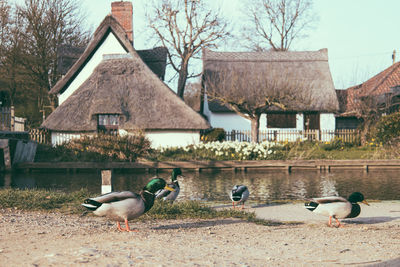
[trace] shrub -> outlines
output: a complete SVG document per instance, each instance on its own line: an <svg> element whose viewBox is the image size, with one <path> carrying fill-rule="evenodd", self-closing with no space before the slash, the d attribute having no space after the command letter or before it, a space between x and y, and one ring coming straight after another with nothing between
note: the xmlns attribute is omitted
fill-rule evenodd
<svg viewBox="0 0 400 267"><path fill-rule="evenodd" d="M221 142L225 140L226 136L225 134L225 130L222 128L214 128L212 129L207 131L201 136L201 140L204 142L212 142L217 141Z"/></svg>
<svg viewBox="0 0 400 267"><path fill-rule="evenodd" d="M66 148L76 151L92 153L97 153L108 158L113 160L126 161L130 162L135 161L138 157L143 156L149 152L150 146L150 141L141 133L133 135L119 136L114 136L110 135L100 134L94 137L83 137L83 138L74 140L66 144Z"/></svg>
<svg viewBox="0 0 400 267"><path fill-rule="evenodd" d="M144 157L149 153L150 147L150 141L141 132L134 135L116 136L101 134L94 136L85 136L79 139L74 139L67 143L61 144L56 147L44 146L39 146L36 161L88 161L92 162L105 161L134 161L139 157Z"/></svg>
<svg viewBox="0 0 400 267"><path fill-rule="evenodd" d="M379 121L376 124L371 135L374 136L377 142L387 143L399 138L400 132L400 113L394 113L389 115L381 117Z"/></svg>

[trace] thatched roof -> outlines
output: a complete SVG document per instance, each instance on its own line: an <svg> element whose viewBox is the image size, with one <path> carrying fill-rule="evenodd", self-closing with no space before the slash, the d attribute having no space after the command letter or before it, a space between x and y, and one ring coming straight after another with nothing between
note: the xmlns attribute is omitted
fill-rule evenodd
<svg viewBox="0 0 400 267"><path fill-rule="evenodd" d="M115 35L119 42L128 53L131 53L134 49L131 42L129 40L124 29L112 15L105 16L105 18L96 30L93 37L84 51L82 52L72 48L59 51L61 52L60 59L62 64L69 64L73 63L72 67L68 66L68 70L63 78L59 80L56 84L50 91L51 94L56 94L63 93L76 76L91 58L97 49L101 45L111 31ZM138 53L156 75L162 79L164 79L165 74L167 51L165 47L159 47L152 49L137 51ZM66 66L62 66L61 68L65 73ZM63 52L66 59L62 62ZM80 58L76 59L79 52Z"/></svg>
<svg viewBox="0 0 400 267"><path fill-rule="evenodd" d="M156 47L156 48L144 50L137 50L138 55L139 55L149 68L162 80L164 80L165 76L167 60L167 55L168 51L166 47Z"/></svg>
<svg viewBox="0 0 400 267"><path fill-rule="evenodd" d="M131 51L130 55L109 55L97 66L91 76L47 118L42 127L56 131L71 131L76 132L97 130L97 114L121 114L120 128L127 130L141 129L146 130L164 129L189 130L208 129L209 125L204 118L188 106L147 67L135 51Z"/></svg>
<svg viewBox="0 0 400 267"><path fill-rule="evenodd" d="M396 63L379 73L363 83L349 88L345 90L346 92L345 97L341 98L340 103L343 107L341 111L344 115L355 114L357 107L357 99L367 96L376 96L378 100L383 99L380 101L384 101L384 95L388 93L393 93L393 87L400 85L400 62L396 62Z"/></svg>
<svg viewBox="0 0 400 267"><path fill-rule="evenodd" d="M310 51L302 52L292 51L278 52L274 51L262 52L216 52L208 50L203 50L203 79L206 84L215 73L228 72L240 72L243 79L254 79L254 77L264 77L269 75L273 72L278 73L281 77L298 83L306 81L301 90L307 90L311 98L310 104L304 107L299 107L298 111L322 111L333 112L337 111L339 107L329 67L327 49L322 49L318 51ZM218 103L211 101L210 110L220 112L227 108L218 107Z"/></svg>

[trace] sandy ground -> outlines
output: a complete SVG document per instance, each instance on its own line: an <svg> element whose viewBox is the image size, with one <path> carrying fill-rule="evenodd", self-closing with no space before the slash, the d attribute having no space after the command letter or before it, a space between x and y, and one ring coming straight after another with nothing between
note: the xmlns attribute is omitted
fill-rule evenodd
<svg viewBox="0 0 400 267"><path fill-rule="evenodd" d="M400 266L400 201L373 202L370 206L362 206L362 213L358 218L343 221L344 228L331 228L326 225L327 218L321 217L306 210L301 203L270 206L248 206L248 210L254 210L258 217L286 222L300 222L294 225L262 226L236 219L210 220L182 220L154 221L131 223L139 232L118 232L114 223L103 218L38 212L24 212L16 210L0 210L0 266L225 266Z"/></svg>

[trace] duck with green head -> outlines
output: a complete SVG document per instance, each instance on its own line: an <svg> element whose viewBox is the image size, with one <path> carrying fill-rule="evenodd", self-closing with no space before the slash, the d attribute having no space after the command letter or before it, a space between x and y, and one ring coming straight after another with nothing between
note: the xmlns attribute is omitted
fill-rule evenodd
<svg viewBox="0 0 400 267"><path fill-rule="evenodd" d="M172 182L168 184L169 187L174 189L174 191L166 190L167 189L162 189L157 192L156 193L156 198L161 198L165 200L168 200L172 202L176 199L179 194L180 190L180 186L178 180L178 178L182 178L183 177L182 172L180 168L174 168L172 171L171 176L171 180Z"/></svg>
<svg viewBox="0 0 400 267"><path fill-rule="evenodd" d="M328 226L332 227L332 218L334 218L337 224L337 227L342 227L338 219L349 218L353 218L357 217L360 213L361 209L358 203L359 202L369 205L367 201L364 198L363 194L359 192L354 192L346 199L342 197L335 196L318 198L314 198L309 202L305 203L305 207L309 210L315 213L327 216L329 216Z"/></svg>
<svg viewBox="0 0 400 267"><path fill-rule="evenodd" d="M93 212L96 216L103 216L108 218L117 222L117 228L121 231L136 231L129 228L128 221L137 218L149 210L153 206L156 192L161 189L173 191L173 189L167 186L165 180L159 178L155 178L150 181L141 191L139 194L128 191L117 192L113 192L92 198L85 199L82 205ZM124 222L126 227L122 228L119 222Z"/></svg>

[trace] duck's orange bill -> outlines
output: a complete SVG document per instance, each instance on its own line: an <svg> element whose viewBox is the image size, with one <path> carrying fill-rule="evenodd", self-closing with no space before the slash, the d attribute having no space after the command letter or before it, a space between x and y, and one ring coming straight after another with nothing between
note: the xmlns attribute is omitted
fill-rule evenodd
<svg viewBox="0 0 400 267"><path fill-rule="evenodd" d="M369 203L365 200L364 199L361 203L365 204L369 206Z"/></svg>
<svg viewBox="0 0 400 267"><path fill-rule="evenodd" d="M165 186L164 189L171 191L176 191L174 189L168 186Z"/></svg>

